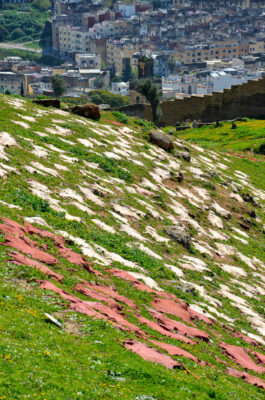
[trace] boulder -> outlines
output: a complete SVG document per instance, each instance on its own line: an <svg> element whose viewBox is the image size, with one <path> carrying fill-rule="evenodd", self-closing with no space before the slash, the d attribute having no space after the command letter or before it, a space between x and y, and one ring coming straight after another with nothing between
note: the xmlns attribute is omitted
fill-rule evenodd
<svg viewBox="0 0 265 400"><path fill-rule="evenodd" d="M209 171L206 171L205 175L211 178L215 178L218 177L218 174L213 170Z"/></svg>
<svg viewBox="0 0 265 400"><path fill-rule="evenodd" d="M60 100L56 99L35 99L33 102L36 104L46 107L52 107L60 109Z"/></svg>
<svg viewBox="0 0 265 400"><path fill-rule="evenodd" d="M211 206L212 208L216 213L218 215L226 219L231 219L231 213L227 210L220 206L218 203L214 202L213 202Z"/></svg>
<svg viewBox="0 0 265 400"><path fill-rule="evenodd" d="M191 157L189 152L186 152L176 151L176 153L175 153L177 157L184 160L185 161L189 162L191 161Z"/></svg>
<svg viewBox="0 0 265 400"><path fill-rule="evenodd" d="M168 228L163 231L168 235L174 240L179 243L183 245L184 247L189 248L191 243L191 237L186 227L182 225L178 224L180 225L175 225Z"/></svg>
<svg viewBox="0 0 265 400"><path fill-rule="evenodd" d="M167 151L174 149L174 145L171 139L166 135L161 132L153 130L154 131L151 131L149 135L150 141L150 142L155 144L159 147Z"/></svg>
<svg viewBox="0 0 265 400"><path fill-rule="evenodd" d="M215 191L216 190L216 186L211 182L208 182L208 185L211 190Z"/></svg>
<svg viewBox="0 0 265 400"><path fill-rule="evenodd" d="M253 219L246 218L242 218L242 222L241 227L242 225L243 224L248 227L249 230L252 227L256 227L257 225L255 221L253 221Z"/></svg>
<svg viewBox="0 0 265 400"><path fill-rule="evenodd" d="M74 114L87 118L94 120L99 120L101 115L100 112L100 110L98 106L93 104L86 104L84 105L78 105L71 108L70 111Z"/></svg>
<svg viewBox="0 0 265 400"><path fill-rule="evenodd" d="M252 218L256 219L257 218L257 214L256 214L255 210L251 210L249 211L248 212L249 216Z"/></svg>
<svg viewBox="0 0 265 400"><path fill-rule="evenodd" d="M173 174L171 178L172 181L181 183L184 179L184 177L182 173L180 172Z"/></svg>
<svg viewBox="0 0 265 400"><path fill-rule="evenodd" d="M181 142L182 141L177 140L175 143L176 147L180 149L184 150L188 152L190 152L190 150L186 145Z"/></svg>
<svg viewBox="0 0 265 400"><path fill-rule="evenodd" d="M176 126L176 131L181 131L185 130L190 129L190 126L189 125L186 125L182 126Z"/></svg>
<svg viewBox="0 0 265 400"><path fill-rule="evenodd" d="M188 282L184 282L176 286L176 288L184 292L184 293L188 293L194 296L196 296L198 294L196 288L193 286Z"/></svg>
<svg viewBox="0 0 265 400"><path fill-rule="evenodd" d="M258 206L258 204L254 198L253 196L248 193L243 193L242 196L243 200L246 202L253 204L254 206Z"/></svg>

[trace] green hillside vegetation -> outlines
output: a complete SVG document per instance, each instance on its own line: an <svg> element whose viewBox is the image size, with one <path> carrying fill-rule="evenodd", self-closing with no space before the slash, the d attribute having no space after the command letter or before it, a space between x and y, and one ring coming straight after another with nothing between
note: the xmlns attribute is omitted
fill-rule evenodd
<svg viewBox="0 0 265 400"><path fill-rule="evenodd" d="M0 42L16 42L21 43L39 40L40 47L48 46L51 42L51 9L50 11L51 4L49 0L35 0L30 4L26 3L22 4L11 4L7 3L0 6Z"/></svg>
<svg viewBox="0 0 265 400"><path fill-rule="evenodd" d="M24 50L14 49L6 49L0 48L0 60L2 60L6 57L12 57L16 56L20 57L25 60L34 61L39 64L42 65L52 66L56 66L60 65L63 61L53 56L50 56L44 55L40 53Z"/></svg>
<svg viewBox="0 0 265 400"><path fill-rule="evenodd" d="M258 184L264 189L265 187L265 181L263 177L265 158L263 155L265 155L265 121L263 120L247 119L247 121L239 122L241 121L236 122L237 128L232 130L231 122L222 122L220 127L216 128L215 124L208 126L204 126L197 129L191 129L180 132L177 133L177 137L198 144L207 149L221 151L225 157L226 154L231 154L234 159L234 168L240 167L241 170L251 175L254 182ZM166 128L165 131L171 130L170 128Z"/></svg>
<svg viewBox="0 0 265 400"><path fill-rule="evenodd" d="M174 134L175 150L167 153L149 142L148 132L155 127L151 123L117 113L103 112L97 123L57 109L40 107L20 97L0 95L0 285L0 399L85 400L185 400L232 399L239 400L264 400L264 390L229 375L225 370L230 367L264 381L264 374L244 368L223 353L219 342L240 346L256 363L252 350L265 356L264 337L261 330L236 303L220 292L224 285L260 318L264 320L264 284L262 279L265 267L264 208L265 199L264 156L257 154L255 160L224 154L231 151L228 142L222 144L223 135L211 128L207 129L215 134L213 145L207 140L206 128ZM165 298L180 299L205 310L204 318L188 322L173 314L166 315L172 321L184 323L209 335L209 341L192 337L193 343L186 343L149 326L158 321L152 312L154 299L162 299L164 293ZM124 347L124 342L130 339L147 344L154 349L158 349L153 340L177 346L193 355L193 360L183 356L169 356L183 365L173 370L142 358ZM92 317L70 308L71 301L62 297L67 294L90 305L99 304L117 313L122 320L117 324L115 318L102 318L104 312ZM136 309L119 299L111 308L112 297L101 301L75 289L85 283L107 287L136 305ZM193 240L187 248L171 239L164 231L180 218L179 209L186 210L187 228ZM15 247L23 239L31 248L49 256L51 261L41 261L53 274L29 266L37 257ZM207 217L215 201L230 212L230 218L220 217L222 228L213 227ZM238 194L251 193L260 205L237 201L230 196L232 189L222 183L230 181L242 188ZM130 273L142 273L144 278L139 278L145 289L112 273L113 268ZM247 141L256 129L260 135L264 121L249 121L243 126L248 126ZM187 145L191 152L192 163L177 158L177 149ZM219 244L233 246L235 252L222 258L217 250ZM205 265L202 270L186 267L188 256ZM249 220L253 208L257 215L246 231L242 231L242 218ZM41 287L43 280L64 291L61 295ZM28 263L17 263L14 258L14 250L28 257ZM235 266L242 275L235 275L222 268L223 264ZM10 240L17 223L24 227L14 242ZM209 236L211 228L228 238L224 241ZM124 320L144 332L143 337L128 329ZM62 324L63 329L48 321L45 313L50 314ZM233 136L233 151L241 145L242 138ZM83 257L83 265L69 259L68 254ZM64 250L54 239L54 235L65 239ZM176 180L180 170L184 177L183 183ZM237 338L227 326L241 332ZM208 254L200 250L198 243L208 249ZM254 341L247 342L242 334L248 335ZM198 177L192 168L204 171ZM253 269L244 256L256 264ZM206 199L198 199L201 189ZM177 139L185 136L185 141L181 144ZM159 240L147 232L155 232ZM159 348L161 354L168 355L166 351ZM144 316L149 325L140 321ZM26 230L27 223L32 224L30 230ZM206 316L216 321L208 323ZM158 180L163 171L167 175ZM242 173L247 175L243 183ZM206 149L198 148L197 142ZM13 221L9 226L6 218Z"/></svg>
<svg viewBox="0 0 265 400"><path fill-rule="evenodd" d="M179 137L185 140L189 140L197 143L208 149L235 151L247 151L256 153L265 154L262 149L265 147L265 124L263 120L254 120L248 119L245 121L236 121L237 129L232 129L231 122L222 122L220 127L215 128L215 124L208 126L207 125L197 129L186 130L178 133Z"/></svg>
<svg viewBox="0 0 265 400"><path fill-rule="evenodd" d="M94 90L89 93L89 98L93 103L98 104L107 104L114 108L125 106L129 104L129 97L125 96L114 94L104 90Z"/></svg>
<svg viewBox="0 0 265 400"><path fill-rule="evenodd" d="M67 104L71 104L80 105L88 103L93 103L98 105L102 104L106 104L110 106L112 108L116 108L128 105L129 104L129 100L128 96L125 96L111 93L111 92L104 90L91 90L87 95L83 94L81 96L73 98L65 97L62 98L63 102Z"/></svg>

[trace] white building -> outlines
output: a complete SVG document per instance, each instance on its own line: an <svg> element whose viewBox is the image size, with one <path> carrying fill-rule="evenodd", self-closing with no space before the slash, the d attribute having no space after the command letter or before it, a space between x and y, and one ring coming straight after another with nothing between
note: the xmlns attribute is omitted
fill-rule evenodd
<svg viewBox="0 0 265 400"><path fill-rule="evenodd" d="M119 94L128 96L129 94L129 82L113 82L111 86L111 92L115 94Z"/></svg>
<svg viewBox="0 0 265 400"><path fill-rule="evenodd" d="M118 4L117 7L118 11L122 13L121 14L122 18L129 18L135 15L136 15L135 5L133 4L128 4L120 3L122 4Z"/></svg>
<svg viewBox="0 0 265 400"><path fill-rule="evenodd" d="M87 30L69 25L61 25L58 27L59 33L59 46L61 54L69 55L75 53L79 53L84 54L90 52L90 39L91 35Z"/></svg>
<svg viewBox="0 0 265 400"><path fill-rule="evenodd" d="M90 36L95 38L98 37L113 37L114 35L114 22L116 21L110 21L106 20L101 23L98 23L93 26L89 31Z"/></svg>
<svg viewBox="0 0 265 400"><path fill-rule="evenodd" d="M101 67L101 54L94 54L89 53L85 54L75 54L75 60L77 67L81 68L96 69L100 69Z"/></svg>
<svg viewBox="0 0 265 400"><path fill-rule="evenodd" d="M251 79L257 79L262 75L259 73L250 76L242 71L238 71L232 68L228 68L221 71L210 71L205 73L200 76L197 74L193 74L181 76L170 76L166 78L162 78L162 87L163 93L167 94L171 93L175 93L175 95L205 95L210 94L214 92L221 92L225 89L230 89L232 85L237 85L242 84L246 82Z"/></svg>

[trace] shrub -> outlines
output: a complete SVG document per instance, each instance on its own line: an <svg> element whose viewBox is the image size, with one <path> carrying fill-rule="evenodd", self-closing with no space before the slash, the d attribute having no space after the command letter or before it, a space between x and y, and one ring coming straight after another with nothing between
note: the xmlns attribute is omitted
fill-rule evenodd
<svg viewBox="0 0 265 400"><path fill-rule="evenodd" d="M118 111L114 111L113 114L114 117L115 115L116 120L122 123L127 124L128 124L129 120L127 116L124 114Z"/></svg>
<svg viewBox="0 0 265 400"><path fill-rule="evenodd" d="M254 150L256 152L254 153L265 155L265 142L263 143L259 146L259 147Z"/></svg>
<svg viewBox="0 0 265 400"><path fill-rule="evenodd" d="M107 91L103 90L94 90L89 93L90 101L98 105L101 104L109 104L112 108L116 108L124 106L129 104L129 100L127 96L117 95Z"/></svg>
<svg viewBox="0 0 265 400"><path fill-rule="evenodd" d="M31 208L36 211L44 212L48 212L51 210L48 201L42 199L37 196L30 193L27 193L25 190L21 189L15 189L12 194L13 194L14 199L14 203L24 207Z"/></svg>

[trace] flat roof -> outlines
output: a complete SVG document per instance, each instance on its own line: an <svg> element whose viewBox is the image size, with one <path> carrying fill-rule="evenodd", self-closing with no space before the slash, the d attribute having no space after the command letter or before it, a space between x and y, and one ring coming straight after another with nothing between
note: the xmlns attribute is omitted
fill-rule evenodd
<svg viewBox="0 0 265 400"><path fill-rule="evenodd" d="M101 70L99 69L79 69L79 71L81 74L84 73L101 73Z"/></svg>

